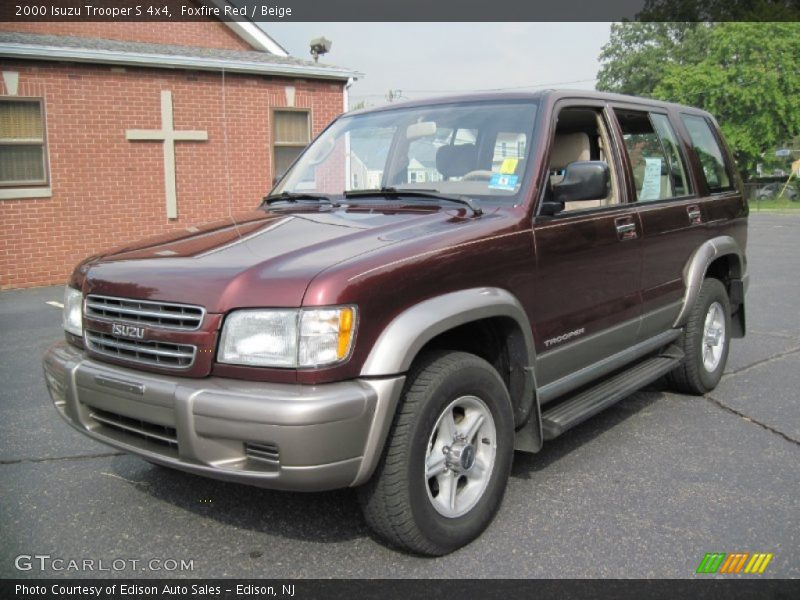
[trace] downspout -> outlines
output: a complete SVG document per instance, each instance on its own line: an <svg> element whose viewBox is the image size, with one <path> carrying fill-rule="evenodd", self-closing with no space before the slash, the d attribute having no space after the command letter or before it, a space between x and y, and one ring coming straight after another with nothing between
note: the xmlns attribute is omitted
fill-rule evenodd
<svg viewBox="0 0 800 600"><path fill-rule="evenodd" d="M343 112L349 112L349 88L353 85L354 81L354 77L349 77L344 87L343 92Z"/></svg>

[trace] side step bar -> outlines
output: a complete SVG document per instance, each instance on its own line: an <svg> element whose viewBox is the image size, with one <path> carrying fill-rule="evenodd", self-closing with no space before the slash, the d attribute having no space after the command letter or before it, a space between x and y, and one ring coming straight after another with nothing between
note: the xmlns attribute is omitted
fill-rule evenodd
<svg viewBox="0 0 800 600"><path fill-rule="evenodd" d="M672 346L666 353L643 361L609 379L605 380L592 388L588 389L542 413L542 431L544 439L549 440L557 437L565 432L659 378L678 366L683 358L683 351Z"/></svg>

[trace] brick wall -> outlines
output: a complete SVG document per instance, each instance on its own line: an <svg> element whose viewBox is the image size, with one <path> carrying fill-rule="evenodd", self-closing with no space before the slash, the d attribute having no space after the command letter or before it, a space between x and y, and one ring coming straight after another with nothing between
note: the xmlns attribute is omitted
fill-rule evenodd
<svg viewBox="0 0 800 600"><path fill-rule="evenodd" d="M0 31L9 31L38 34L72 36L164 44L236 50L255 50L249 44L237 35L228 27L220 22L209 18L203 21L181 22L40 22L21 23L0 22Z"/></svg>
<svg viewBox="0 0 800 600"><path fill-rule="evenodd" d="M224 89L221 74L152 69L122 69L105 66L17 61L2 63L2 70L19 72L19 95L45 98L52 198L0 200L0 289L63 283L78 261L104 248L254 208L272 185L270 107L286 106L285 85L296 87L295 106L310 108L314 136L342 110L342 83L226 74ZM172 90L175 129L207 130L209 141L176 143L176 173L179 217L173 221L166 218L162 142L126 141L125 129L161 129L160 91Z"/></svg>

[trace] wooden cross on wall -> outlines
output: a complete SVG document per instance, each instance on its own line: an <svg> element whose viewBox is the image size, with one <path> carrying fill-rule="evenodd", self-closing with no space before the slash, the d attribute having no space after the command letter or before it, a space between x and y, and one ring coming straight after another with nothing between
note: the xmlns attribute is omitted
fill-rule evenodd
<svg viewBox="0 0 800 600"><path fill-rule="evenodd" d="M168 218L177 218L177 203L175 157L175 141L204 141L208 139L208 131L198 130L175 130L173 124L173 114L172 93L168 90L161 90L161 130L126 129L126 139L130 141L163 141L164 179L165 177L166 210Z"/></svg>

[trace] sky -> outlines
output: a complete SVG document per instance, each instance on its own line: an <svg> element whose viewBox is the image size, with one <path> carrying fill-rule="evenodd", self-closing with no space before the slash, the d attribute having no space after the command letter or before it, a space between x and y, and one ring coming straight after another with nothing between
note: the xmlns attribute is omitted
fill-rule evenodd
<svg viewBox="0 0 800 600"><path fill-rule="evenodd" d="M368 106L384 104L389 90L400 90L402 99L413 99L452 93L501 89L537 90L546 87L563 87L593 89L599 65L598 58L601 48L609 39L611 23L337 23L274 22L259 24L294 57L310 59L309 40L323 35L333 42L331 51L319 61L349 68L365 74L350 89L350 106L365 100Z"/></svg>

